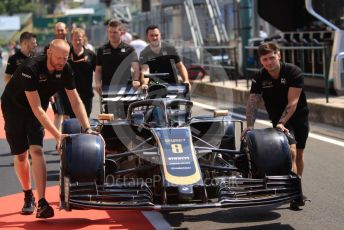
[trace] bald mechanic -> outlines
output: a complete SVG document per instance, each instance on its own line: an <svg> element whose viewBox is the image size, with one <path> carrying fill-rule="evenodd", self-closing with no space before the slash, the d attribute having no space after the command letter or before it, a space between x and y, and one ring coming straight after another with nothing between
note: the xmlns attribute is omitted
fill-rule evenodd
<svg viewBox="0 0 344 230"><path fill-rule="evenodd" d="M65 40L59 39L55 39L51 43L46 55L39 56L27 59L15 72L11 80L6 86L3 94L1 97L1 103L5 124L6 138L10 146L11 152L14 156L14 169L24 192L24 205L20 214L28 215L33 213L36 205L31 183L31 168L28 156L30 153L32 161L32 174L36 186L38 198L38 205L36 215L37 218L49 218L54 216L54 211L45 198L46 180L46 166L43 151L43 145L44 129L47 129L55 138L58 146L60 146L61 142L67 135L61 133L55 126L46 113L50 97L59 90L65 89L74 112L86 133L92 133L85 109L81 101L75 88L74 78L70 67L67 62L70 49L69 45Z"/></svg>

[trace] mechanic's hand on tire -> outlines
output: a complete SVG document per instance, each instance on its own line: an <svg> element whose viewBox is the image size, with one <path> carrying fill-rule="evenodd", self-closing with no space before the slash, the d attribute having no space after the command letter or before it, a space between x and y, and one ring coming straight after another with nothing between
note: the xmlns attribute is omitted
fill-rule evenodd
<svg viewBox="0 0 344 230"><path fill-rule="evenodd" d="M241 134L240 140L243 140L247 132L254 130L253 129L253 127L248 127L246 128L245 128Z"/></svg>
<svg viewBox="0 0 344 230"><path fill-rule="evenodd" d="M286 134L290 133L289 132L289 131L282 123L278 123L276 126L277 129Z"/></svg>
<svg viewBox="0 0 344 230"><path fill-rule="evenodd" d="M60 139L56 139L56 149L58 154L61 155L62 153L62 142L65 138L69 136L68 134L61 134L59 138Z"/></svg>
<svg viewBox="0 0 344 230"><path fill-rule="evenodd" d="M84 133L86 134L99 135L99 132L95 131L90 128L86 129Z"/></svg>

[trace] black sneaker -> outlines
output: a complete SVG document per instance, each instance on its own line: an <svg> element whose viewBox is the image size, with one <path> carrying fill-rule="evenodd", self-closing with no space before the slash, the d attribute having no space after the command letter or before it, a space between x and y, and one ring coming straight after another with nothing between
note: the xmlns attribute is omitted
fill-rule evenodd
<svg viewBox="0 0 344 230"><path fill-rule="evenodd" d="M304 206L306 201L311 201L304 195L302 195L302 196L296 199L291 201L290 204L290 209L296 211L301 210L300 207Z"/></svg>
<svg viewBox="0 0 344 230"><path fill-rule="evenodd" d="M38 207L36 215L36 218L49 218L54 216L54 211L53 209L45 199L46 198L41 198L38 203Z"/></svg>
<svg viewBox="0 0 344 230"><path fill-rule="evenodd" d="M35 203L35 199L32 193L30 194L26 194L24 200L24 205L21 211L21 214L24 215L29 215L33 213L35 209L36 204Z"/></svg>

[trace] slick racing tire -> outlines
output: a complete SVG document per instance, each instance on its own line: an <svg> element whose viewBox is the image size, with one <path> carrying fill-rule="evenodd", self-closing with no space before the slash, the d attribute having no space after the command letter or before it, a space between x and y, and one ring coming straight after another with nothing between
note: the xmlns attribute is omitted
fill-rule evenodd
<svg viewBox="0 0 344 230"><path fill-rule="evenodd" d="M62 168L70 178L72 182L91 182L98 178L100 172L104 171L104 161L105 146L103 138L99 135L85 134L75 134L67 137L64 141L62 148L62 154L61 158Z"/></svg>
<svg viewBox="0 0 344 230"><path fill-rule="evenodd" d="M78 134L83 132L82 126L77 118L69 118L71 119L66 119L62 124L62 133L65 134ZM91 129L95 130L99 127L100 123L97 119L89 119L89 124L90 122Z"/></svg>
<svg viewBox="0 0 344 230"><path fill-rule="evenodd" d="M61 207L69 211L71 208L68 203L72 183L83 183L81 182L95 183L102 185L105 180L105 146L103 138L99 135L83 134L72 134L63 140L60 168L60 203Z"/></svg>
<svg viewBox="0 0 344 230"><path fill-rule="evenodd" d="M267 175L288 175L291 171L291 157L289 144L285 134L273 128L266 129L255 129L247 133L244 141L247 146L246 150L248 151L247 155L249 163L249 168L253 177L257 178L261 178Z"/></svg>
<svg viewBox="0 0 344 230"><path fill-rule="evenodd" d="M82 128L80 123L77 118L73 118L69 119L66 119L62 124L62 133L65 134L75 134L82 133Z"/></svg>

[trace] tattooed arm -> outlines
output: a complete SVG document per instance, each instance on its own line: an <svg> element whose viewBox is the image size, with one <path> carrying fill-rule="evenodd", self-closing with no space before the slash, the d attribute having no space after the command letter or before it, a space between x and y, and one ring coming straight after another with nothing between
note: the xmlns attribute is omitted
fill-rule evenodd
<svg viewBox="0 0 344 230"><path fill-rule="evenodd" d="M296 110L296 109L298 102L302 89L300 88L296 88L290 87L288 93L288 103L283 112L279 121L279 124L281 124L285 125L287 122L289 120Z"/></svg>
<svg viewBox="0 0 344 230"><path fill-rule="evenodd" d="M253 129L254 125L256 119L257 113L257 108L262 98L260 94L252 94L252 92L249 96L249 97L246 108L246 114L247 128Z"/></svg>

